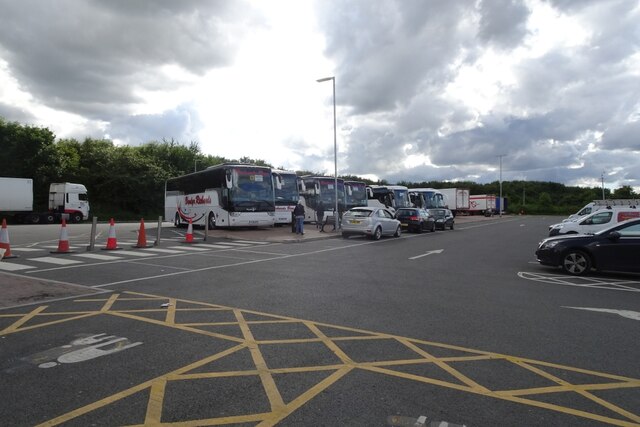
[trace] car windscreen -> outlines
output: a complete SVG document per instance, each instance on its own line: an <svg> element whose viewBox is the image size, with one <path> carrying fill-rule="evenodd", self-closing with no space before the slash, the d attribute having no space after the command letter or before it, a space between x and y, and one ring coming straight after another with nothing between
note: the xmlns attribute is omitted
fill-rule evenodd
<svg viewBox="0 0 640 427"><path fill-rule="evenodd" d="M344 215L344 216L351 217L367 217L371 216L372 212L371 210L352 209L352 210L347 211Z"/></svg>

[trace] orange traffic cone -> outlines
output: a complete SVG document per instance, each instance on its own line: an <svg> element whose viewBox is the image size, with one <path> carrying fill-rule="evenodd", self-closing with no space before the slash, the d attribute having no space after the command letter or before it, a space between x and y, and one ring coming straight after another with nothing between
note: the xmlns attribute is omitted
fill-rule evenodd
<svg viewBox="0 0 640 427"><path fill-rule="evenodd" d="M194 243L193 236L193 230L192 221L190 218L185 238L185 241L182 243Z"/></svg>
<svg viewBox="0 0 640 427"><path fill-rule="evenodd" d="M140 223L140 228L138 233L138 237L137 244L133 247L138 248L146 248L151 247L151 245L147 245L146 237L146 233L144 224L144 220L142 217Z"/></svg>
<svg viewBox="0 0 640 427"><path fill-rule="evenodd" d="M111 218L110 221L110 225L108 237L106 247L101 249L106 250L111 250L122 249L118 247L117 246L117 242L115 228L115 223L113 218Z"/></svg>
<svg viewBox="0 0 640 427"><path fill-rule="evenodd" d="M2 223L2 227L0 230L0 249L4 249L4 255L0 255L0 259L15 258L18 256L11 254L9 236L7 227L6 223L6 219L3 218Z"/></svg>
<svg viewBox="0 0 640 427"><path fill-rule="evenodd" d="M62 218L62 223L58 247L56 251L49 251L52 253L56 254L71 253L69 244L68 235L66 227L66 220Z"/></svg>

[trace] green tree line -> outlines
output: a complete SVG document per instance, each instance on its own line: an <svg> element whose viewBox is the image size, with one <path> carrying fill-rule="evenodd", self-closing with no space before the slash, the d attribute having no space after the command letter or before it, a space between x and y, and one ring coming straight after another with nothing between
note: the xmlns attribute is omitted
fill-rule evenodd
<svg viewBox="0 0 640 427"><path fill-rule="evenodd" d="M118 145L109 140L86 138L82 141L74 139L58 139L49 129L7 121L0 117L0 177L32 178L34 183L34 210L46 210L49 184L53 182L69 182L82 183L88 188L92 214L101 218L136 219L143 217L154 218L163 214L164 198L164 184L166 179L225 162L236 161L274 167L262 160L245 157L235 159L203 154L195 141L186 145L172 139L150 142L137 146ZM532 214L566 214L574 212L588 202L602 197L602 188L571 187L559 183L530 181L502 181L502 195L508 199L508 211L515 213L522 211ZM400 182L396 184L412 187L456 188L468 188L471 194L500 194L498 181L490 183L427 181L423 182ZM628 185L612 191L605 189L605 197L622 198L640 197ZM351 174L341 178L363 181L369 184L388 184L385 180L374 182ZM320 174L312 171L297 171L298 175Z"/></svg>

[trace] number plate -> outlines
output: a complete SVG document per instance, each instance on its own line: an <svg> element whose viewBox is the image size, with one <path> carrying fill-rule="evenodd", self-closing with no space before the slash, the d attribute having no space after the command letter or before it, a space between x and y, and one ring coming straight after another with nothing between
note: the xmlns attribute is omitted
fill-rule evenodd
<svg viewBox="0 0 640 427"><path fill-rule="evenodd" d="M349 223L352 224L359 224L362 222L358 220L349 220Z"/></svg>

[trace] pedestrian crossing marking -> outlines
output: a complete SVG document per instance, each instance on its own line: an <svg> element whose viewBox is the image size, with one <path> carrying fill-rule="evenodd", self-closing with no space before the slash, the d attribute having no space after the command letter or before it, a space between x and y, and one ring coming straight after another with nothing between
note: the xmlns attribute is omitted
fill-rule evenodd
<svg viewBox="0 0 640 427"><path fill-rule="evenodd" d="M170 254L174 254L183 253L183 251L179 250L175 250L160 248L147 248L146 251L156 252L161 253Z"/></svg>
<svg viewBox="0 0 640 427"><path fill-rule="evenodd" d="M222 243L223 245L238 246L242 247L251 246L251 244L249 243L231 242L224 242Z"/></svg>
<svg viewBox="0 0 640 427"><path fill-rule="evenodd" d="M145 257L154 256L157 254L143 252L137 251L121 250L117 252L119 253L117 254L122 254L129 255L137 257Z"/></svg>
<svg viewBox="0 0 640 427"><path fill-rule="evenodd" d="M14 252L34 252L41 251L44 249L34 248L29 248L13 247L10 249Z"/></svg>
<svg viewBox="0 0 640 427"><path fill-rule="evenodd" d="M52 264L59 265L69 265L82 263L84 261L75 260L66 258L46 257L41 257L39 258L32 258L28 260L30 261L34 261Z"/></svg>
<svg viewBox="0 0 640 427"><path fill-rule="evenodd" d="M72 255L75 257L79 257L98 260L106 260L104 261L113 260L119 260L123 258L110 255L95 254L91 253L87 253L85 254L76 254Z"/></svg>
<svg viewBox="0 0 640 427"><path fill-rule="evenodd" d="M233 242L242 243L257 245L265 245L272 244L272 242L258 241L241 240L237 240Z"/></svg>
<svg viewBox="0 0 640 427"><path fill-rule="evenodd" d="M16 271L34 268L36 267L20 264L11 263L5 262L0 262L0 270L9 271Z"/></svg>
<svg viewBox="0 0 640 427"><path fill-rule="evenodd" d="M201 247L189 246L185 246L173 246L169 248L174 249L178 249L188 251L192 251L196 252L201 251L208 251L209 249Z"/></svg>
<svg viewBox="0 0 640 427"><path fill-rule="evenodd" d="M224 246L228 244L225 243L225 245L219 245L215 244L207 245L209 247L215 249L231 249L235 247L231 246Z"/></svg>

